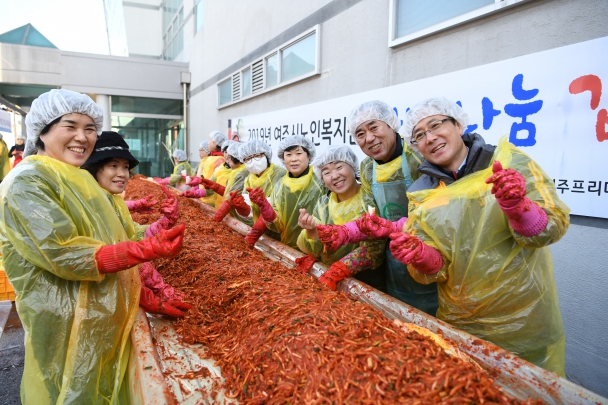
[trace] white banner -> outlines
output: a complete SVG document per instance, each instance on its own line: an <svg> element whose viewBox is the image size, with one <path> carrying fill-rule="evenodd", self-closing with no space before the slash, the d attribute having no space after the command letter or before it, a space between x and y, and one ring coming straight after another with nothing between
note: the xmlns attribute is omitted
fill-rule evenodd
<svg viewBox="0 0 608 405"><path fill-rule="evenodd" d="M243 141L255 138L263 139L273 146L273 152L282 138L296 134L301 134L312 138L320 152L329 145L349 143L361 159L365 157L348 132L346 118L351 109L363 102L376 99L384 101L393 106L401 120L410 106L428 97L443 96L460 103L469 116L471 122L467 132L478 132L489 144L496 144L502 135L508 135L510 141L530 155L554 180L560 196L576 215L608 218L608 95L602 98L602 79L608 79L608 37L594 40L429 78L326 101L268 113L232 119L233 132Z"/></svg>
<svg viewBox="0 0 608 405"><path fill-rule="evenodd" d="M6 111L0 110L0 131L3 132L12 133L12 120L11 113L10 113Z"/></svg>

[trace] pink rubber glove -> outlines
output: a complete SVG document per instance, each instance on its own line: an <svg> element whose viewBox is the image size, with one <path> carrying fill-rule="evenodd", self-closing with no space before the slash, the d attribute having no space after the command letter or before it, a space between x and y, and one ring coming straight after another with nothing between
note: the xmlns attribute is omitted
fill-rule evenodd
<svg viewBox="0 0 608 405"><path fill-rule="evenodd" d="M178 201L176 196L165 186L161 186L162 189L166 196L166 197L161 204L160 212L164 215L161 218L152 224L148 228L145 233L146 238L156 235L160 230L167 230L173 227L177 222L179 216Z"/></svg>
<svg viewBox="0 0 608 405"><path fill-rule="evenodd" d="M402 231L403 225L407 220L407 217L404 217L395 222L393 222L373 214L364 213L361 217L355 221L358 228L361 232L372 238L388 238L393 233Z"/></svg>
<svg viewBox="0 0 608 405"><path fill-rule="evenodd" d="M252 202L258 205L262 217L265 222L271 223L275 221L277 217L276 213L268 201L263 191L259 186L253 189L249 188L246 189Z"/></svg>
<svg viewBox="0 0 608 405"><path fill-rule="evenodd" d="M434 274L438 272L443 265L443 260L440 253L432 247L423 243L418 237L401 232L390 234L391 241L389 245L392 255L404 264L411 264L419 272L423 274Z"/></svg>
<svg viewBox="0 0 608 405"><path fill-rule="evenodd" d="M167 178L158 178L158 181L157 178L154 178L154 180L158 183L156 184L163 185L169 185L170 177L165 177Z"/></svg>
<svg viewBox="0 0 608 405"><path fill-rule="evenodd" d="M320 276L318 280L334 291L337 289L337 283L350 276L350 272L345 264L340 261L336 261L338 262L333 263L327 271Z"/></svg>
<svg viewBox="0 0 608 405"><path fill-rule="evenodd" d="M173 287L166 283L160 274L153 265L148 262L145 262L139 266L139 273L142 284L144 285L153 291L155 295L159 296L161 299L169 301L172 300L176 300L183 301L183 297L181 293L177 292Z"/></svg>
<svg viewBox="0 0 608 405"><path fill-rule="evenodd" d="M151 213L153 212L152 207L158 203L158 200L153 200L154 196L152 195L148 195L138 200L131 200L125 201L128 208L130 212Z"/></svg>
<svg viewBox="0 0 608 405"><path fill-rule="evenodd" d="M192 187L195 187L201 184L203 179L199 177L193 176L188 176L182 175L182 180L186 181L186 184ZM187 177L190 177L190 182L187 181Z"/></svg>
<svg viewBox="0 0 608 405"><path fill-rule="evenodd" d="M205 189L194 188L183 192L180 196L191 198L201 198L206 196L206 193Z"/></svg>
<svg viewBox="0 0 608 405"><path fill-rule="evenodd" d="M495 161L492 168L494 174L486 180L487 184L493 183L492 192L514 231L525 237L531 237L539 234L547 227L548 219L546 212L536 203L526 197L526 182L524 177L518 172L513 169L504 169L499 161Z"/></svg>
<svg viewBox="0 0 608 405"><path fill-rule="evenodd" d="M347 244L360 242L367 239L367 236L359 230L354 220L343 225L317 225L319 239L326 247L332 251L335 251L342 246Z"/></svg>

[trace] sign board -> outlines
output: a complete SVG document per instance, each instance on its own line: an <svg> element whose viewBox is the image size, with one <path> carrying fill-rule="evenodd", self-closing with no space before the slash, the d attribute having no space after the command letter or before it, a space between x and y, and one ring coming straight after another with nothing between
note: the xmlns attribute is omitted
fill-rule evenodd
<svg viewBox="0 0 608 405"><path fill-rule="evenodd" d="M10 113L6 111L0 110L0 130L1 132L5 132L12 133L12 120L11 113Z"/></svg>
<svg viewBox="0 0 608 405"><path fill-rule="evenodd" d="M244 142L250 139L262 139L271 145L275 154L279 142L287 136L301 134L311 138L317 146L317 154L330 145L349 144L361 159L365 157L348 131L346 119L351 109L363 102L376 99L384 101L393 107L402 121L408 108L425 98L443 96L459 103L469 115L470 124L466 132L476 132L483 136L487 143L494 144L505 134L512 143L526 152L554 179L560 197L576 215L608 218L608 95L602 96L602 83L608 86L608 37L593 40L424 79L298 107L232 119L233 132Z"/></svg>

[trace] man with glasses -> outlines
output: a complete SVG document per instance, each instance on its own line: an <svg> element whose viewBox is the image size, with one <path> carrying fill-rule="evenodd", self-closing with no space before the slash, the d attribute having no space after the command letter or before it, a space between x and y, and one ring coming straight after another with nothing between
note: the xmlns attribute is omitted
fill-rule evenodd
<svg viewBox="0 0 608 405"><path fill-rule="evenodd" d="M420 283L437 283L439 298L437 317L460 329L492 342L539 366L564 376L565 338L554 279L551 255L548 245L557 242L565 233L569 225L569 209L559 198L553 181L530 157L509 143L506 135L497 146L488 145L479 134L462 134L468 123L468 116L458 105L442 97L425 100L408 111L403 129L407 140L425 159L418 169L422 176L409 188L410 204L409 218L402 231L390 235L390 249L394 256L407 266L411 276Z"/></svg>

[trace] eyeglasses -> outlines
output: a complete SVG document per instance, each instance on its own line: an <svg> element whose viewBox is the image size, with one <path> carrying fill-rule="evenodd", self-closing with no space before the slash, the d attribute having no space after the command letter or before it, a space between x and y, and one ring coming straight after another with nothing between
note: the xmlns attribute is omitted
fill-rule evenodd
<svg viewBox="0 0 608 405"><path fill-rule="evenodd" d="M253 160L259 161L260 160L265 157L265 154L263 153L259 153L261 154L256 154L248 157L243 160L244 163L249 163Z"/></svg>
<svg viewBox="0 0 608 405"><path fill-rule="evenodd" d="M429 126L427 130L423 131L420 131L413 135L410 141L411 144L414 145L422 141L422 139L426 137L428 133L434 134L441 128L446 121L453 120L452 116L441 120L435 121Z"/></svg>

